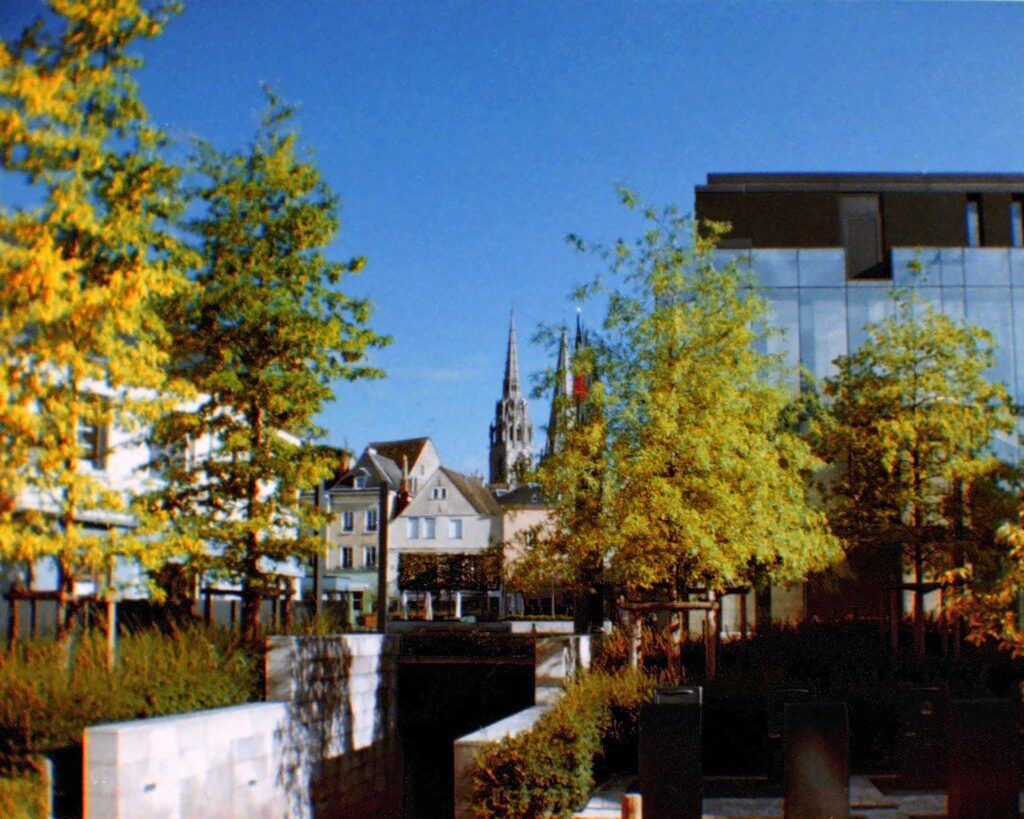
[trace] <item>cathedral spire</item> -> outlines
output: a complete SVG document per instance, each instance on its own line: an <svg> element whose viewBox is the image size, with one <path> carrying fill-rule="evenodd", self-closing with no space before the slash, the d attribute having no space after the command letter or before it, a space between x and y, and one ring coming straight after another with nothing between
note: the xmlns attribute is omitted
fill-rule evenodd
<svg viewBox="0 0 1024 819"><path fill-rule="evenodd" d="M514 310L510 315L510 323L504 381L503 382L503 396L509 398L518 396L520 392L520 383L518 363L516 335L514 319Z"/></svg>
<svg viewBox="0 0 1024 819"><path fill-rule="evenodd" d="M496 405L495 420L490 429L490 483L495 484L508 484L514 482L517 476L533 465L533 432L529 417L527 399L521 394L515 327L513 314L510 319L507 353L502 395Z"/></svg>
<svg viewBox="0 0 1024 819"><path fill-rule="evenodd" d="M550 419L547 431L546 457L552 455L560 449L568 426L571 422L569 411L570 402L573 391L573 374L570 367L568 332L567 326L562 328L555 374L555 381L552 395Z"/></svg>

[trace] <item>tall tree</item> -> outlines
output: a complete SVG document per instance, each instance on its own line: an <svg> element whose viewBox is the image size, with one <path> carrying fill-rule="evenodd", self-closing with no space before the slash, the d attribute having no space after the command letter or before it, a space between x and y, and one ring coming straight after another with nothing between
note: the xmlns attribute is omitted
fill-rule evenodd
<svg viewBox="0 0 1024 819"><path fill-rule="evenodd" d="M572 431L600 450L592 456L583 450L546 462L541 469L549 487L562 487L553 494L563 531L577 532L579 515L595 536L564 540L569 563L602 564L610 577L636 594L650 595L662 589L673 595L697 585L715 592L770 574L780 580L796 579L835 560L842 553L823 516L809 499L811 473L821 465L807 446L782 420L791 396L782 384L779 360L755 352L766 305L753 291L751 277L734 262L718 268L711 255L723 226L706 224L699 232L672 207L660 212L645 206L646 232L633 244L620 240L611 248L596 248L609 263L611 287L598 280L580 293L585 297L603 291L608 304L603 337L594 344L595 368L600 374L599 411ZM624 191L624 204L636 209L636 199Z"/></svg>
<svg viewBox="0 0 1024 819"><path fill-rule="evenodd" d="M867 339L860 349L835 361L839 372L825 382L825 394L832 400L820 430L823 456L841 467L830 482L834 519L847 530L903 544L906 559L912 564L916 584L922 583L928 570L937 573L951 569L964 558L956 538L963 535L973 480L992 471L997 461L989 448L996 433L1013 430L1013 418L1006 387L984 375L994 362L992 338L985 330L955 321L920 303L913 289L895 289L891 317L867 326ZM915 592L915 646L923 652L924 630L923 592Z"/></svg>
<svg viewBox="0 0 1024 819"><path fill-rule="evenodd" d="M368 350L388 342L369 328L370 303L345 295L337 286L344 275L362 269L362 257L344 263L328 260L323 252L338 231L337 201L313 163L296 155L296 134L288 129L291 110L271 94L267 113L249 152L224 155L203 145L198 165L205 181L197 192L205 211L191 224L204 261L195 279L196 288L173 309L174 359L178 372L192 382L201 396L193 412L170 413L156 429L168 483L150 508L159 524L171 527L168 537L194 556L196 567L210 569L242 583L244 633L251 637L257 632L260 602L271 587L273 563L320 552L325 546L316 533L321 519L312 504L300 502L300 493L328 475L332 466L322 448L307 445L322 433L313 420L333 394L332 380L378 377L381 373L363 361Z"/></svg>
<svg viewBox="0 0 1024 819"><path fill-rule="evenodd" d="M84 520L110 521L109 514L125 508L126 499L105 481L106 429L113 425L128 433L157 412L168 385L165 371L167 339L156 304L186 283L180 269L186 262L170 226L180 208L179 171L161 158L164 137L151 125L137 95L133 74L141 63L128 52L137 39L157 36L168 18L170 5L132 0L52 0L52 14L28 28L16 43L0 42L0 167L9 178L20 177L23 206L0 209L0 557L23 562L50 554L58 560L66 593L76 572L98 570L101 584L117 553L147 559L159 549L110 530L102 537L85 531Z"/></svg>

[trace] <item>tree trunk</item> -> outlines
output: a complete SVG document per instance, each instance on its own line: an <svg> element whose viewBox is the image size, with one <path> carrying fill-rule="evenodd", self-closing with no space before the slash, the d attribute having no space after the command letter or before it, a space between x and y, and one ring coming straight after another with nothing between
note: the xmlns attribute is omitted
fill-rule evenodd
<svg viewBox="0 0 1024 819"><path fill-rule="evenodd" d="M923 581L923 559L921 546L918 542L915 546L914 559L914 573L916 586L914 594L914 650L917 655L925 655L925 628L924 605L924 592L920 585Z"/></svg>
<svg viewBox="0 0 1024 819"><path fill-rule="evenodd" d="M627 621L630 640L629 645L630 665L632 669L636 670L640 667L641 657L642 622L640 617L636 612L629 611L627 614Z"/></svg>
<svg viewBox="0 0 1024 819"><path fill-rule="evenodd" d="M241 636L244 642L252 644L258 640L260 635L260 616L263 599L258 577L258 571L255 566L255 561L251 561L253 565L243 578L242 588ZM247 560L247 564L251 562Z"/></svg>
<svg viewBox="0 0 1024 819"><path fill-rule="evenodd" d="M708 601L713 605L707 610L705 637L706 678L710 682L716 680L717 670L718 615L716 607L716 595L715 591L708 591Z"/></svg>

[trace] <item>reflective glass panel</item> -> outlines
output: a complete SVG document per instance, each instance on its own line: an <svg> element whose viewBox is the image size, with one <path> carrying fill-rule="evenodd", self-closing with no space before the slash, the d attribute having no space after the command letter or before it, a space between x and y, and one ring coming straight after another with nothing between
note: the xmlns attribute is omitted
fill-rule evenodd
<svg viewBox="0 0 1024 819"><path fill-rule="evenodd" d="M802 288L800 292L800 353L801 361L818 381L835 374L834 359L847 353L847 333L845 288Z"/></svg>

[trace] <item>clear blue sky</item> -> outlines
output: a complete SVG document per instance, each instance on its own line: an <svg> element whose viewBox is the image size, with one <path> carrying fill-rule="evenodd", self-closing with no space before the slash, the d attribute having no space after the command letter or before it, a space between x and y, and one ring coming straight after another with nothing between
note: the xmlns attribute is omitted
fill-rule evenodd
<svg viewBox="0 0 1024 819"><path fill-rule="evenodd" d="M193 0L160 38L142 46L141 94L156 122L178 139L198 134L225 150L249 144L264 104L259 84L266 81L299 107L300 137L343 202L341 236L332 250L340 258L365 254L369 267L348 286L375 301L374 328L395 338L375 359L389 374L380 382L338 385L337 399L320 418L330 442L360 449L370 440L430 435L447 465L486 476L488 428L500 392L509 310L515 308L524 378L550 364L547 352L528 343L538 322L573 321L569 291L595 271L596 259L578 258L563 239L568 232L607 241L636 227L616 203L614 184L624 182L650 202L692 208L694 186L715 171L1024 171L1024 4L924 3L444 2L331 2L307 0ZM42 5L34 0L0 0L0 34L10 38ZM537 442L542 441L548 401L530 404Z"/></svg>

